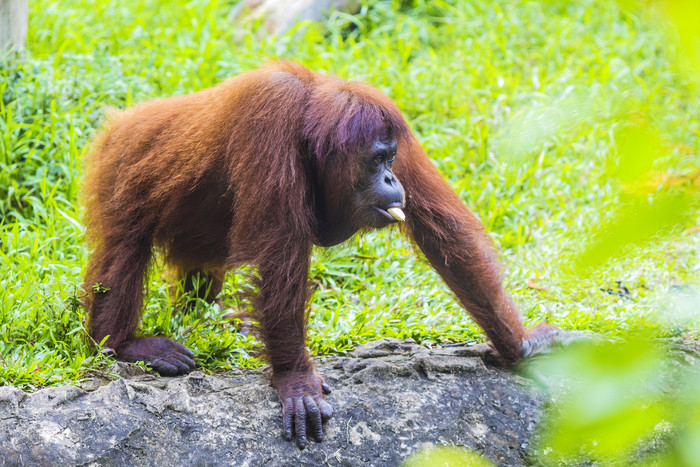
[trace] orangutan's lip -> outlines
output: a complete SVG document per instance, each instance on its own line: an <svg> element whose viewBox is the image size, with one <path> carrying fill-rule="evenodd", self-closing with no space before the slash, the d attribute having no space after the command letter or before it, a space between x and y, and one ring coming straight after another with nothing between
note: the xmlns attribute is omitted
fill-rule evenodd
<svg viewBox="0 0 700 467"><path fill-rule="evenodd" d="M387 208L382 208L375 206L375 209L388 221L392 223L405 220L405 216L402 210L403 207L401 203L393 203L386 207ZM394 212L388 212L392 210Z"/></svg>
<svg viewBox="0 0 700 467"><path fill-rule="evenodd" d="M379 212L382 217L388 222L391 223L395 223L399 221L395 219L395 218L384 209L375 206L374 209Z"/></svg>

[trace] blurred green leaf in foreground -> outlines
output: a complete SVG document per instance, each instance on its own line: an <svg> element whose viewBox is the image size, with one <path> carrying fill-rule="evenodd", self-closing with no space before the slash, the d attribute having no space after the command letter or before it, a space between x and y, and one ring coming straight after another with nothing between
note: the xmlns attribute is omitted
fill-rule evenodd
<svg viewBox="0 0 700 467"><path fill-rule="evenodd" d="M489 467L494 466L489 460L474 452L462 447L454 446L434 446L420 451L410 456L402 463L402 467L422 467L426 466L437 467Z"/></svg>
<svg viewBox="0 0 700 467"><path fill-rule="evenodd" d="M625 341L576 345L557 354L532 362L526 370L548 381L548 387L558 387L540 432L541 437L533 448L533 457L547 465L577 465L588 462L629 465L700 466L700 372L693 368L694 358L688 355L679 367L671 363L672 355L660 343L640 337L626 336ZM636 248L648 242L676 235L697 219L700 202L700 168L697 155L687 154L661 135L653 122L659 115L647 115L621 96L613 113L624 116L615 121L613 135L616 151L609 159L608 171L618 179L619 201L615 209L589 230L583 243L568 265L570 273L579 277L593 274L607 262L625 254L633 254ZM700 3L692 0L670 0L662 2L621 2L626 8L646 7L664 15L679 41L681 53L676 57L678 72L687 74L694 92L698 92L700 80ZM691 289L680 297L669 297L665 319L697 320L700 315L700 295ZM676 312L684 316L667 316Z"/></svg>
<svg viewBox="0 0 700 467"><path fill-rule="evenodd" d="M664 348L645 339L632 339L623 343L605 343L577 345L555 355L533 362L527 369L532 374L549 382L548 386L555 388L548 417L541 428L542 435L534 447L535 458L547 465L578 465L585 460L598 462L642 465L697 466L700 459L700 372L683 370L677 373L678 366L671 364Z"/></svg>

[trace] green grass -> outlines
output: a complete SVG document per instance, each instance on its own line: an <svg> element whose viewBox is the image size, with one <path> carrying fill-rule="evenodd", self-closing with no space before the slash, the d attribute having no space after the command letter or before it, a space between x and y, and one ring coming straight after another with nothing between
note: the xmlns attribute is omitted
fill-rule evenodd
<svg viewBox="0 0 700 467"><path fill-rule="evenodd" d="M335 14L327 24L304 24L280 37L265 37L226 20L233 2L171 1L32 1L26 59L4 58L0 72L0 262L0 383L32 388L78 380L110 363L108 357L92 355L79 302L82 269L86 259L79 203L81 159L108 105L121 108L144 100L196 91L275 58L292 59L316 70L371 83L395 100L437 166L487 227L502 253L508 287L520 305L528 324L544 320L568 329L588 329L612 335L643 332L656 336L698 336L699 320L658 319L658 312L671 308L675 291L700 284L700 237L686 231L698 222L695 214L655 241L641 244L588 275L572 275L567 267L590 233L629 197L615 171L617 131L633 120L657 128L663 152L654 168L681 175L697 169L700 150L700 101L693 82L676 66L682 57L672 34L649 13L623 10L613 2L541 3L510 0L368 1L357 16ZM314 251L311 278L316 289L310 303L310 347L316 355L343 352L358 344L384 336L411 337L427 344L453 340L483 340L482 334L453 299L448 289L396 231L387 230L352 239L341 247ZM200 304L192 314L175 313L158 261L150 276L143 331L172 336L194 349L198 364L211 372L256 363L257 342L239 336L221 317L226 311ZM245 308L244 292L251 290L244 275L230 274L225 287L227 306ZM627 298L600 290L617 290L619 280L630 291ZM531 278L546 291L528 287Z"/></svg>

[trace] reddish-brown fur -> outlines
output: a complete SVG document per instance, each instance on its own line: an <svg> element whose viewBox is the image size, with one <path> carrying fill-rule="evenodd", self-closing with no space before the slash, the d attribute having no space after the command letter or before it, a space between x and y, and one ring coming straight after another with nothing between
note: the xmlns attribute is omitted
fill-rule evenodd
<svg viewBox="0 0 700 467"><path fill-rule="evenodd" d="M502 287L499 267L490 241L480 224L428 159L392 101L369 86L311 72L299 65L283 62L243 74L195 94L147 102L110 116L89 157L85 188L87 233L92 252L84 283L89 292L97 282L109 291L92 293L86 304L93 336L98 342L108 335L107 346L116 349L134 339L140 318L145 273L155 244L167 260L184 274L205 273L214 279L208 299L219 293L224 271L244 262L258 265L259 289L254 306L276 381L288 380L287 374L306 374L312 370L306 350L306 290L311 244L330 245L343 241L355 232L344 224L345 206L358 170L354 156L387 128L396 138L399 147L393 172L406 190L405 230L485 332L505 362L515 363L532 344L514 302ZM532 335L536 341L547 340L545 326ZM292 382L285 389L296 398ZM311 383L316 400L318 383Z"/></svg>

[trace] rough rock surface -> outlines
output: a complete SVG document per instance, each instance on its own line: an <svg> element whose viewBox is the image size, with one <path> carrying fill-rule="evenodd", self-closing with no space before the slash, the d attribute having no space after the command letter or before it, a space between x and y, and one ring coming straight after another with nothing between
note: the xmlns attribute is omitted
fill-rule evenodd
<svg viewBox="0 0 700 467"><path fill-rule="evenodd" d="M428 350L408 340L384 339L357 348L350 357L328 359L317 368L334 390L328 397L336 412L325 428L325 440L321 444L311 443L303 452L281 438L281 411L275 393L263 371L247 371L225 376L209 376L197 371L183 377L171 378L149 375L132 365L118 364L122 378L111 381L92 380L80 387L53 387L29 395L13 387L0 387L0 465L360 465L398 465L406 456L431 444L459 444L478 450L500 465L520 465L541 411L542 403L531 381L489 365L486 345L456 346Z"/></svg>

